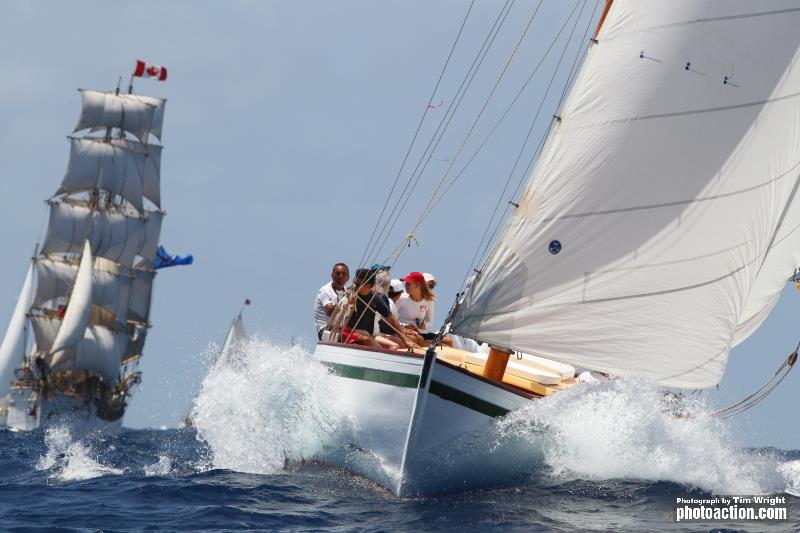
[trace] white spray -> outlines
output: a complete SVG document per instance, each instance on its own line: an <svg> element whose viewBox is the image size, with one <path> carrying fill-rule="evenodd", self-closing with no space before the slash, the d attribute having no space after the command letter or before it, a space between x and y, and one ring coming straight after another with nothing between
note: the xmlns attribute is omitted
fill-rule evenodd
<svg viewBox="0 0 800 533"><path fill-rule="evenodd" d="M273 473L281 470L287 462L313 457L346 419L330 383L330 376L324 366L313 360L310 353L301 346L284 347L254 337L243 344L236 355L212 367L202 384L201 389L195 401L192 416L198 437L209 445L213 454L213 467L252 473Z"/></svg>
<svg viewBox="0 0 800 533"><path fill-rule="evenodd" d="M755 494L776 492L800 488L800 468L768 454L754 454L735 445L727 425L722 421L709 416L701 397L684 407L695 415L683 418L665 409L664 396L650 383L622 380L576 386L541 400L532 401L528 406L512 413L499 422L498 429L502 437L521 437L536 439L542 443L545 461L556 478L597 480L618 479L661 480L696 486L715 493L732 494Z"/></svg>
<svg viewBox="0 0 800 533"><path fill-rule="evenodd" d="M123 475L123 470L104 465L99 462L89 445L73 438L66 426L55 426L47 429L45 433L45 442L47 450L44 456L40 457L36 465L36 470L52 470L51 479L58 481L68 481L83 480L108 475Z"/></svg>

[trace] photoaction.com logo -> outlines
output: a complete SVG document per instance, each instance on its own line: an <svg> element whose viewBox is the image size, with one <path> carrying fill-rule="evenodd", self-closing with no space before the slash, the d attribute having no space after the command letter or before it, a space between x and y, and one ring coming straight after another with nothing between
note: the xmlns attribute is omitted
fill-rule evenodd
<svg viewBox="0 0 800 533"><path fill-rule="evenodd" d="M787 504L785 496L757 496L721 496L705 498L685 497L677 497L673 514L674 522L745 521L783 521L788 520Z"/></svg>

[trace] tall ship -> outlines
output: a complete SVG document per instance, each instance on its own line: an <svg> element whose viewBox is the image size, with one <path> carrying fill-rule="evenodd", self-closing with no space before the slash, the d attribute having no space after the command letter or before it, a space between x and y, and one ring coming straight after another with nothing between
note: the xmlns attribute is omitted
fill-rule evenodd
<svg viewBox="0 0 800 533"><path fill-rule="evenodd" d="M163 217L160 190L161 145L152 141L160 141L166 99L132 94L133 76L128 93L80 90L82 110L72 136L68 136L70 154L66 172L54 195L48 199L49 221L43 242L35 250L0 351L0 418L11 430L25 431L54 420L78 420L99 428L119 428L134 387L142 380L138 367L148 333L152 290L159 253L159 236Z"/></svg>
<svg viewBox="0 0 800 533"><path fill-rule="evenodd" d="M332 370L334 391L353 420L352 428L340 436L343 442L321 452L322 459L358 472L402 496L514 483L535 468L536 441L497 438L491 431L497 419L552 394L579 394L574 379L543 359L621 377L643 378L675 395L675 390L711 389L721 381L732 349L763 325L800 263L800 127L800 0L707 0L607 0L583 61L554 116L525 186L508 202L509 217L447 320L450 332L489 345L487 355L436 347L423 352L347 344L349 334L332 321L315 350L315 358ZM726 417L746 409L773 389L797 361L796 348L762 388L713 416ZM393 261L408 247L400 245Z"/></svg>

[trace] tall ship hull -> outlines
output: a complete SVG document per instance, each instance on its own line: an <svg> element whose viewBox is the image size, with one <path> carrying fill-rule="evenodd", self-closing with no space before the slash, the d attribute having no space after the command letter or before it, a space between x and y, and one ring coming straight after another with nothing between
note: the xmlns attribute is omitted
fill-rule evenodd
<svg viewBox="0 0 800 533"><path fill-rule="evenodd" d="M81 90L82 111L74 133L85 132L82 136L69 136L70 158L61 185L47 202L50 213L46 237L41 245L37 244L17 304L0 349L0 397L5 405L6 424L10 430L25 431L56 421L80 424L91 428L112 429L120 426L131 394L141 378L138 368L148 330L152 288L160 252L158 241L164 213L161 208L160 187L161 146L150 138L161 139L165 99L132 94L132 82L128 93Z"/></svg>
<svg viewBox="0 0 800 533"><path fill-rule="evenodd" d="M113 418L99 411L96 403L87 402L85 398L72 394L68 394L61 391L54 391L47 399L39 400L38 391L33 388L21 387L14 387L10 392L10 402L6 424L10 431L29 431L44 426L56 424L65 424L79 431L116 431L122 426L122 417Z"/></svg>

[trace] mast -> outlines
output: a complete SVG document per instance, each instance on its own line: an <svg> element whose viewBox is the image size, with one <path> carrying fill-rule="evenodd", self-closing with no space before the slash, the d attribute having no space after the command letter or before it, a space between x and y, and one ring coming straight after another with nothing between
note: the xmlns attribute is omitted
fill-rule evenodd
<svg viewBox="0 0 800 533"><path fill-rule="evenodd" d="M605 4L604 8L592 37L592 40L596 42L599 33L603 25L614 0L605 0Z"/></svg>

